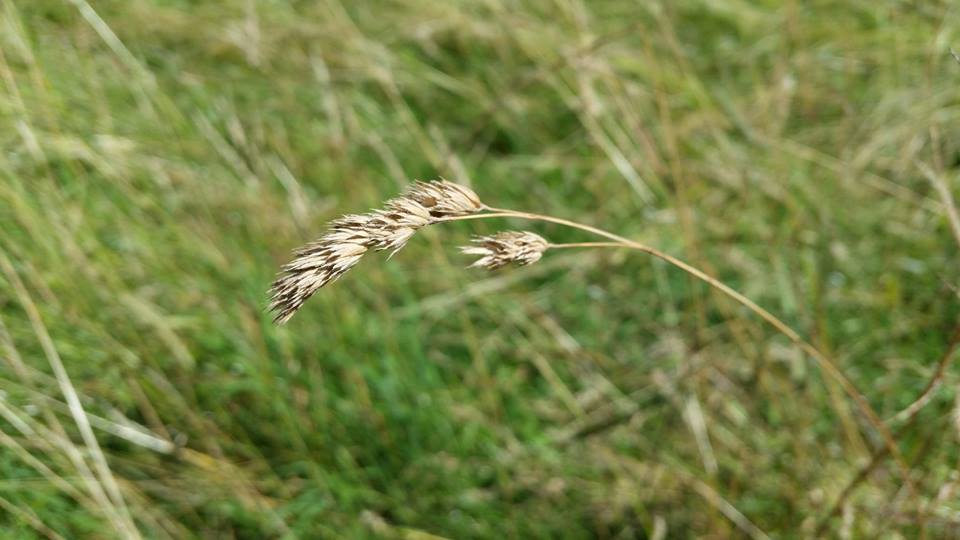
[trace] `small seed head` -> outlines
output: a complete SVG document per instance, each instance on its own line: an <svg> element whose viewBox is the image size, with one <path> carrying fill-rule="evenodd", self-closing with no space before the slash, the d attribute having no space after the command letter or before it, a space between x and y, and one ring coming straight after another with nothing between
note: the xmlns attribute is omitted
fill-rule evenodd
<svg viewBox="0 0 960 540"><path fill-rule="evenodd" d="M538 261L549 247L549 243L545 239L534 233L525 231L507 231L488 236L478 237L473 240L473 245L460 248L463 253L481 256L470 266L494 270L510 264L527 265Z"/></svg>

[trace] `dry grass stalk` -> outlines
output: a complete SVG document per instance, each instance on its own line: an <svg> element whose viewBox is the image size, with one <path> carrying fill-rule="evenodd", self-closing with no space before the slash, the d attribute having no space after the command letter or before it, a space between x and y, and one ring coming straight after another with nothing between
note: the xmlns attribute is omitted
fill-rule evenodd
<svg viewBox="0 0 960 540"><path fill-rule="evenodd" d="M763 319L815 360L823 371L838 382L848 396L854 401L883 440L886 448L895 459L908 492L914 493L908 467L892 434L863 395L837 365L787 324L733 288L679 259L646 245L598 228L568 220L540 214L495 208L483 204L474 192L466 187L441 180L430 182L417 182L402 196L387 202L384 208L367 214L347 216L331 223L331 232L297 251L295 260L286 265L273 285L270 309L277 313L275 320L279 325L286 322L316 290L338 278L358 262L368 249L400 249L420 227L440 222L505 217L548 222L585 231L604 238L609 241L568 244L550 244L532 233L509 232L482 238L465 251L482 257L473 265L491 269L511 263L528 264L539 259L548 248L610 247L634 249L658 258L706 283Z"/></svg>

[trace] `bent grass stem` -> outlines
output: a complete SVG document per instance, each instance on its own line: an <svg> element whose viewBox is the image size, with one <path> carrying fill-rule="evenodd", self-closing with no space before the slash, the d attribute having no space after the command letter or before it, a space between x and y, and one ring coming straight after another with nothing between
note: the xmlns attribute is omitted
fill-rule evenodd
<svg viewBox="0 0 960 540"><path fill-rule="evenodd" d="M816 361L823 371L836 381L866 417L871 425L880 435L887 449L896 461L905 485L910 493L914 494L909 468L891 432L863 395L837 365L786 323L741 293L713 277L677 258L649 246L596 227L556 217L526 212L484 206L485 213L439 218L437 222L457 221L496 218L514 218L553 223L585 231L612 240L608 242L587 242L564 244L551 244L550 248L571 248L616 247L634 249L660 259L709 285L760 317Z"/></svg>

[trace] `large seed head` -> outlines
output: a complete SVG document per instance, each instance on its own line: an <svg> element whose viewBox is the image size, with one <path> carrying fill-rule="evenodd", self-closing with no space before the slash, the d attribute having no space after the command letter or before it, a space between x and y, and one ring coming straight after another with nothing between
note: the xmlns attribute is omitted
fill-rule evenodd
<svg viewBox="0 0 960 540"><path fill-rule="evenodd" d="M273 321L280 325L287 322L309 297L322 287L336 280L357 263L368 249L365 244L343 239L343 231L335 231L297 250L295 259L283 267L281 272L272 285L269 309L277 313Z"/></svg>
<svg viewBox="0 0 960 540"><path fill-rule="evenodd" d="M480 211L483 207L476 194L468 188L443 180L428 182L417 182L407 190L405 195L386 201L382 208L363 214L346 215L331 222L327 233L318 240L295 251L294 260L284 266L271 289L270 310L276 312L275 322L282 325L320 288L336 280L356 264L368 250L390 250L392 255L405 246L408 240L421 228L434 222L439 218L466 215Z"/></svg>

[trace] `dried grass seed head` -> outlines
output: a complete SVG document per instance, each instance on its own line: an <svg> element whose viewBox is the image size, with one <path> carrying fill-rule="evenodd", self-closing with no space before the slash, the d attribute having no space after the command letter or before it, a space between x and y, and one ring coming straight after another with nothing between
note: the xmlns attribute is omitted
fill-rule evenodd
<svg viewBox="0 0 960 540"><path fill-rule="evenodd" d="M549 247L549 243L542 237L534 233L526 231L503 231L490 236L477 237L473 241L474 245L462 247L461 251L466 254L478 255L481 257L470 266L494 270L510 264L527 265L539 261L543 254Z"/></svg>
<svg viewBox="0 0 960 540"><path fill-rule="evenodd" d="M444 180L435 180L429 182L417 181L404 193L406 197L418 203L426 209L432 217L437 218L459 216L476 213L483 209L483 205L476 193L467 187Z"/></svg>
<svg viewBox="0 0 960 540"><path fill-rule="evenodd" d="M274 322L281 324L287 322L309 297L322 287L336 280L356 264L368 250L367 246L351 238L344 239L345 231L335 231L297 250L295 259L283 267L281 273L272 285L269 309L276 312Z"/></svg>
<svg viewBox="0 0 960 540"><path fill-rule="evenodd" d="M444 180L427 182L417 182L402 196L386 201L382 208L363 214L349 214L331 222L327 233L319 239L295 251L294 260L284 266L271 288L270 310L276 312L275 322L282 325L320 288L336 280L356 264L368 250L391 250L391 256L404 247L408 240L421 228L434 222L439 218L471 214L480 211L483 206L476 194L468 188Z"/></svg>

